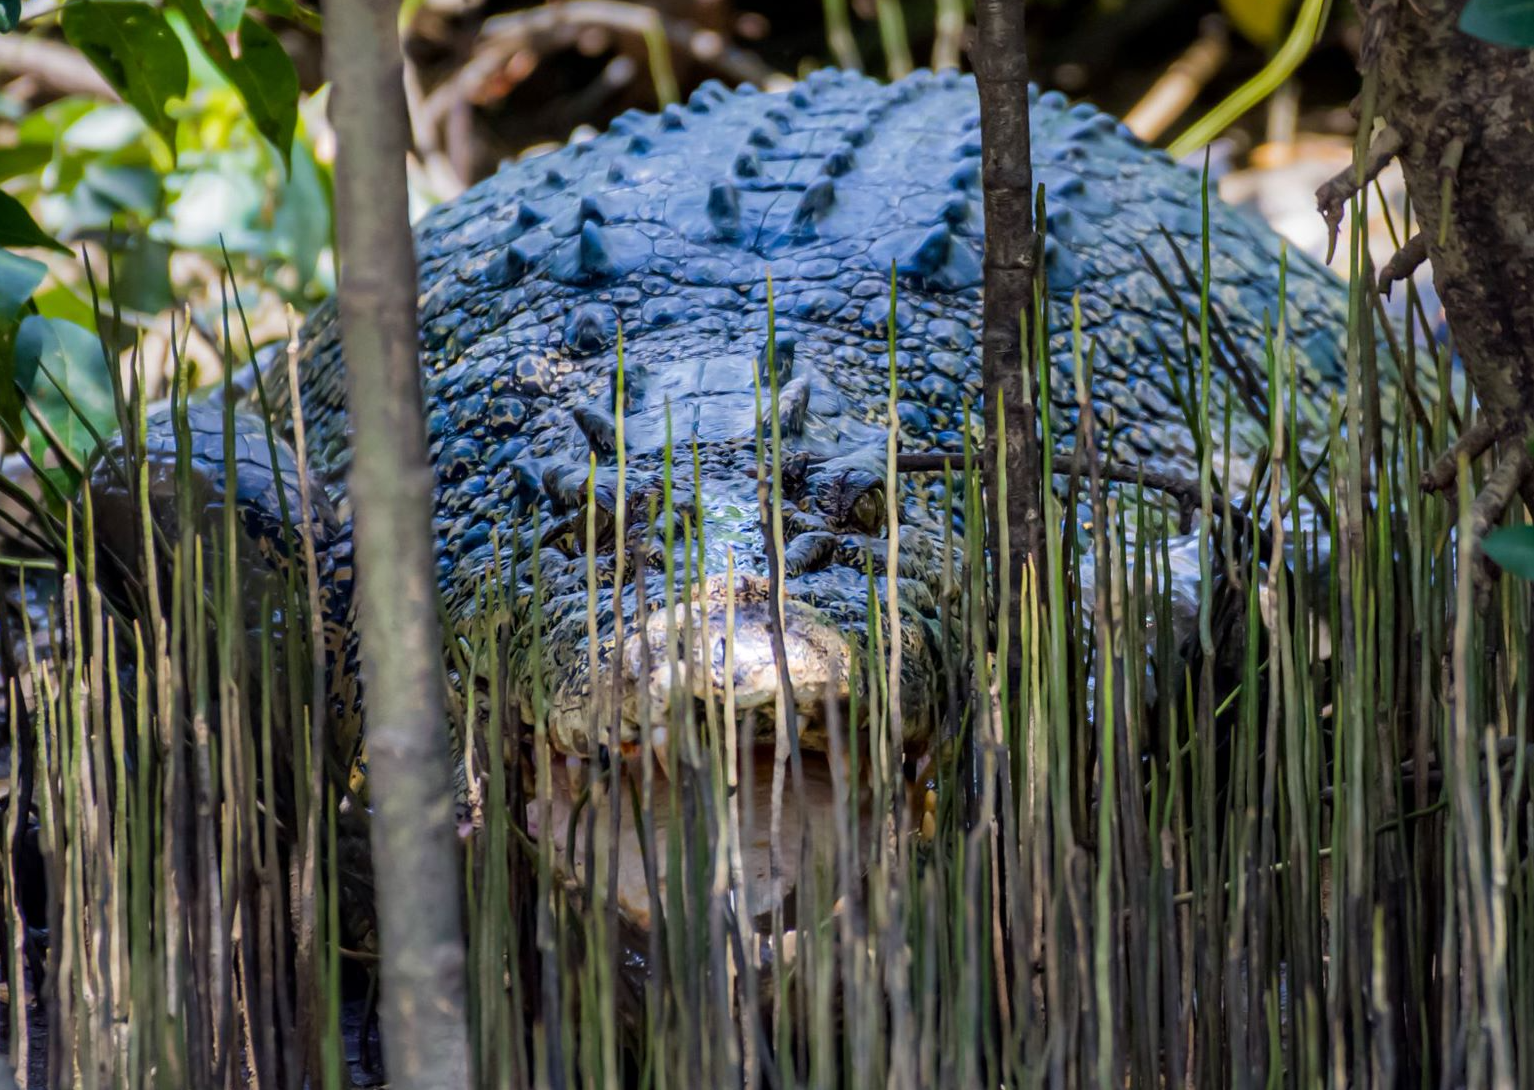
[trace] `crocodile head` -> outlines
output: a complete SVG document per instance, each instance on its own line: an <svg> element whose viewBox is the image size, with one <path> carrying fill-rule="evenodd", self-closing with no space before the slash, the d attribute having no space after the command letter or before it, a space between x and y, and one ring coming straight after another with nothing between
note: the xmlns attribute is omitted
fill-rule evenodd
<svg viewBox="0 0 1534 1090"><path fill-rule="evenodd" d="M697 365L683 365L684 343L672 338L639 338L625 348L621 473L617 458L620 425L611 371L569 411L553 455L525 465L539 508L536 595L530 554L519 564L518 585L524 606L540 602L536 660L530 625L522 625L521 677L542 666L551 740L564 753L591 754L605 741L615 716L625 741L636 740L644 717L662 729L680 701L712 701L770 739L782 709L807 748L822 748L828 701L840 705L843 719L871 638L888 663L890 503L900 503L897 595L902 656L902 703L907 737L918 741L930 733L936 705L936 640L944 582L944 533L940 485L929 478L902 478L891 498L885 472L887 428L874 404L857 412L830 372L823 344L785 334L775 341L779 457L774 458L771 384L761 335L722 338ZM774 536L781 531L783 603L780 637L773 611ZM527 714L534 714L531 684L523 685ZM763 522L763 510L781 510L781 520ZM462 570L471 581L480 565L472 560Z"/></svg>

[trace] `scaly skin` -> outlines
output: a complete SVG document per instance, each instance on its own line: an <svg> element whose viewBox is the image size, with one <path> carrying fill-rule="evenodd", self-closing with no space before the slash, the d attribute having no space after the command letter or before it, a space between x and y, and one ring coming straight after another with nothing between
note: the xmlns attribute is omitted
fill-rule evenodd
<svg viewBox="0 0 1534 1090"><path fill-rule="evenodd" d="M782 95L704 84L685 105L617 117L607 134L514 164L425 216L419 227L421 351L437 490L438 578L453 622L467 624L498 539L521 617L514 675L530 700L530 539L539 526L551 738L560 750L588 755L604 737L611 666L621 659L638 675L632 584L623 593L626 654L615 652L612 517L616 487L612 408L619 325L624 341L630 543L642 538L672 428L678 508L703 525L713 670L698 670L697 694L721 695L725 568L732 559L741 601L735 679L740 704L770 704L776 689L764 600L766 556L757 518L755 385L768 331L768 275L772 276L783 403L789 666L810 744L831 661L867 634L867 563L884 598L883 467L888 385L887 330L890 264L897 269L896 360L902 450L960 450L964 401L980 396L979 329L982 245L979 116L973 80L954 73L919 73L888 87L859 75L823 71ZM1045 189L1056 444L1069 447L1076 421L1069 304L1079 294L1084 337L1096 350L1092 393L1101 441L1115 459L1196 478L1193 442L1176 405L1188 319L1199 311L1171 247L1200 266L1201 179L1138 141L1110 117L1051 92L1033 99L1035 178ZM899 601L904 619L906 737L919 742L935 725L943 509L940 478L912 473L902 478ZM1210 200L1213 307L1242 351L1259 362L1265 321L1277 325L1280 240L1266 225ZM1346 291L1331 274L1299 253L1289 254L1287 324L1306 409L1342 384ZM344 523L348 448L338 327L328 305L304 326L300 373L311 463ZM598 699L588 669L584 494L589 452L598 459ZM1265 436L1236 398L1230 480L1240 482ZM1219 423L1232 390L1224 369L1216 369L1210 418ZM1146 266L1142 246L1180 288L1184 314ZM629 683L623 731L634 737L638 687ZM647 555L651 603L660 600L658 551ZM650 648L663 658L663 624L657 619ZM701 492L692 487L693 443L701 466ZM289 418L280 389L274 391L279 426Z"/></svg>

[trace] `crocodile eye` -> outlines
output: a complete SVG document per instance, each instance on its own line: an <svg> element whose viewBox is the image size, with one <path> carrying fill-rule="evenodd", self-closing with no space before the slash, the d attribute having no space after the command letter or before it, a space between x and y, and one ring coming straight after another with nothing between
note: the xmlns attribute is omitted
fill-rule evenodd
<svg viewBox="0 0 1534 1090"><path fill-rule="evenodd" d="M844 466L820 472L811 478L809 485L815 507L825 519L829 528L837 530L850 530L866 534L876 533L882 526L887 511L883 477L862 466Z"/></svg>
<svg viewBox="0 0 1534 1090"><path fill-rule="evenodd" d="M886 519L886 511L884 490L882 486L875 486L867 489L860 493L853 502L847 519L853 526L866 533L872 533L881 528Z"/></svg>

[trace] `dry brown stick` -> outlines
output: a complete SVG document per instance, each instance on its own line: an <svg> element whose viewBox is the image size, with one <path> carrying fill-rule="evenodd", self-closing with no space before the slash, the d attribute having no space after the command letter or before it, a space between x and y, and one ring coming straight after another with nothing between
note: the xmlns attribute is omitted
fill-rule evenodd
<svg viewBox="0 0 1534 1090"><path fill-rule="evenodd" d="M1387 262L1379 274L1379 291L1388 298L1394 283L1408 279L1427 259L1427 247L1426 236L1419 232L1406 242Z"/></svg>
<svg viewBox="0 0 1534 1090"><path fill-rule="evenodd" d="M1483 416L1477 420L1457 438L1448 450L1443 453L1423 475L1421 482L1422 489L1427 492L1438 492L1447 488L1457 480L1459 459L1462 455L1468 460L1473 461L1478 458L1500 438L1500 429L1491 421Z"/></svg>
<svg viewBox="0 0 1534 1090"><path fill-rule="evenodd" d="M1356 166L1349 166L1324 183L1317 191L1317 206L1328 226L1330 238L1328 250L1328 260L1335 247L1345 206L1349 199L1374 180L1402 148L1402 137L1388 125L1375 136L1368 149L1361 180Z"/></svg>
<svg viewBox="0 0 1534 1090"><path fill-rule="evenodd" d="M1095 467L1104 479L1115 483L1136 484L1166 493L1177 500L1180 509L1196 509L1199 502L1199 486L1196 480L1165 472L1146 469L1141 466L1103 459L1090 462L1069 450L1054 454L1054 470L1057 475L1084 474ZM909 473L940 472L947 468L962 467L963 454L948 452L923 452L897 455L896 472Z"/></svg>
<svg viewBox="0 0 1534 1090"><path fill-rule="evenodd" d="M1123 118L1124 124L1142 140L1153 143L1184 114L1203 89L1224 65L1229 55L1229 33L1225 21L1217 16L1209 16L1200 21L1200 35L1163 73Z"/></svg>
<svg viewBox="0 0 1534 1090"><path fill-rule="evenodd" d="M1471 530L1478 543L1503 515L1515 494L1528 476L1532 465L1530 455L1526 447L1519 442L1507 450L1502 460L1491 473L1484 487L1474 501L1471 511Z"/></svg>
<svg viewBox="0 0 1534 1090"><path fill-rule="evenodd" d="M86 95L117 102L117 94L82 55L70 46L46 38L6 35L0 37L0 72L17 77L28 77L44 88L61 95Z"/></svg>

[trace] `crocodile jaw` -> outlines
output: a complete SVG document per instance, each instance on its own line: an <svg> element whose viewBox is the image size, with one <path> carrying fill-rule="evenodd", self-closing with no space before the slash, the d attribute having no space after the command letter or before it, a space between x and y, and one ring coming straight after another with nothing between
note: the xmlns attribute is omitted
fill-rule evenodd
<svg viewBox="0 0 1534 1090"><path fill-rule="evenodd" d="M776 706L780 689L779 669L774 650L771 594L768 582L756 575L710 576L702 593L668 611L660 609L647 616L645 627L626 638L622 659L626 682L623 715L626 724L638 724L646 699L652 722L663 723L675 693L720 704L732 701L736 714ZM822 719L827 699L844 702L848 695L849 648L845 636L813 607L791 598L784 605L783 639L789 680L801 733L809 723ZM685 626L692 630L692 669L683 655L667 655L668 628L679 643ZM770 739L775 731L774 715L756 717L757 736ZM732 638L726 641L726 628L733 621Z"/></svg>

